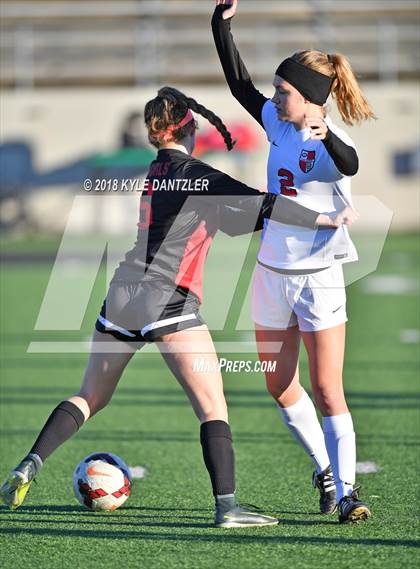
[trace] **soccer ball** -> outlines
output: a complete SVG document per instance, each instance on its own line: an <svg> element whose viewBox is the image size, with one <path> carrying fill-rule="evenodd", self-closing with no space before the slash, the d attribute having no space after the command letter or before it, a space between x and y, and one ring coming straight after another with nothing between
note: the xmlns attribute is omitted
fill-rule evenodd
<svg viewBox="0 0 420 569"><path fill-rule="evenodd" d="M78 465L75 470L73 476L73 487L75 495L79 502L89 509L97 511L101 510L112 511L121 506L127 499L130 496L132 479L127 464L119 457L110 453L93 453L84 458Z"/></svg>

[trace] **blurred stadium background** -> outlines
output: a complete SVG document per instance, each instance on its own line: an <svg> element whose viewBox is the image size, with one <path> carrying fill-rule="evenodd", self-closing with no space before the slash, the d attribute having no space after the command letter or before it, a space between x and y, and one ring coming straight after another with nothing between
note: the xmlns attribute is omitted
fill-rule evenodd
<svg viewBox="0 0 420 569"><path fill-rule="evenodd" d="M234 131L240 143L231 155L224 153L203 123L198 151L201 156L211 153L213 163L259 187L265 184L266 147L263 133L232 98L226 86L213 44L209 22L213 7L212 1L167 0L163 1L17 1L1 3L1 99L0 194L2 209L0 220L2 229L62 231L75 193L80 191L83 179L98 174L103 177L128 174L143 173L151 154L120 153L122 131L126 128L141 130L137 122L127 127L130 115L141 112L146 101L164 84L176 85L219 114ZM354 181L354 193L373 194L394 212L393 231L418 229L418 192L420 153L419 130L419 5L417 0L372 0L358 1L342 0L252 1L242 0L234 26L235 38L258 87L270 95L273 71L285 56L303 47L342 52L349 56L378 117L378 121L348 130L360 149L361 169ZM118 207L106 212L116 228L124 222ZM95 225L87 214L79 230L87 231Z"/></svg>

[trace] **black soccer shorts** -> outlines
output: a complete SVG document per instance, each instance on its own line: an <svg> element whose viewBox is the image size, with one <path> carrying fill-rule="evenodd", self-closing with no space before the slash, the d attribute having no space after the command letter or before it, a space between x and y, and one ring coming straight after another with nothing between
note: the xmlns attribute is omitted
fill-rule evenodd
<svg viewBox="0 0 420 569"><path fill-rule="evenodd" d="M163 335L206 324L199 313L200 303L196 296L188 291L162 279L153 279L136 283L112 281L95 326L99 332L110 334L116 338L125 342L153 342Z"/></svg>

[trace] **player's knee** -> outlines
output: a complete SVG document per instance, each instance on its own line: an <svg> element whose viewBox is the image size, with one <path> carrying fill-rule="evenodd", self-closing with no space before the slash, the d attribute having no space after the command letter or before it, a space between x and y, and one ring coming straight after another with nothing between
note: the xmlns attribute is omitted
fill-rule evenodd
<svg viewBox="0 0 420 569"><path fill-rule="evenodd" d="M266 387L268 392L276 401L280 400L289 389L291 385L293 378L293 374L292 377L283 378L279 377L276 377L275 380L267 377L266 383Z"/></svg>
<svg viewBox="0 0 420 569"><path fill-rule="evenodd" d="M267 390L270 395L276 400L279 400L283 394L284 393L284 389L280 388L281 387L271 385L267 385Z"/></svg>
<svg viewBox="0 0 420 569"><path fill-rule="evenodd" d="M331 416L336 414L342 412L342 407L346 405L344 395L341 389L340 390L332 388L329 386L321 386L314 391L315 400L321 412L325 416Z"/></svg>
<svg viewBox="0 0 420 569"><path fill-rule="evenodd" d="M214 420L222 420L227 421L227 406L225 401L222 401L209 399L205 403L201 402L202 403L194 408L197 417L200 422L201 423Z"/></svg>
<svg viewBox="0 0 420 569"><path fill-rule="evenodd" d="M90 413L89 416L91 417L107 406L111 398L111 397L103 393L90 393L81 391L78 395L83 398L86 402L89 408Z"/></svg>

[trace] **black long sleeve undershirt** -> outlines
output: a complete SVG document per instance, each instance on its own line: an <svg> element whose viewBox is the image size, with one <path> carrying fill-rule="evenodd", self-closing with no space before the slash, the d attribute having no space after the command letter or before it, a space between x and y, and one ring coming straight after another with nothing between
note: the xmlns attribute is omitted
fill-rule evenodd
<svg viewBox="0 0 420 569"><path fill-rule="evenodd" d="M356 150L351 146L348 145L344 142L334 133L328 128L326 138L322 141L328 153L339 171L346 176L353 176L358 172L359 162Z"/></svg>
<svg viewBox="0 0 420 569"><path fill-rule="evenodd" d="M268 99L256 89L236 47L231 31L231 19L224 20L222 14L229 7L222 5L218 5L214 12L211 24L216 47L228 85L233 95L238 101L264 129L261 115L263 107ZM337 168L343 175L352 176L358 172L358 157L354 148L346 144L336 135L332 131L328 130L326 138L322 141L328 153L334 162Z"/></svg>
<svg viewBox="0 0 420 569"><path fill-rule="evenodd" d="M233 95L238 101L264 129L261 115L262 109L268 99L260 92L256 89L235 45L231 32L231 28L230 19L224 20L222 16L223 12L229 6L217 5L212 20L212 29L216 47L228 85Z"/></svg>

